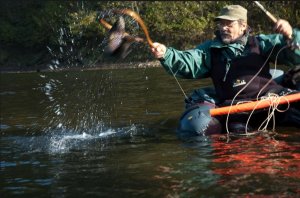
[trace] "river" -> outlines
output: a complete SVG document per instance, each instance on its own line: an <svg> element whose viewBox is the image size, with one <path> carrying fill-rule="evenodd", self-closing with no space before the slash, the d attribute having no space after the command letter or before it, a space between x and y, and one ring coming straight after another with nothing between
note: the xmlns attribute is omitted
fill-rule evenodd
<svg viewBox="0 0 300 198"><path fill-rule="evenodd" d="M1 197L227 197L262 196L295 197L300 196L300 130L292 127L276 127L276 134L234 138L228 142L222 135L203 137L195 141L183 141L177 138L176 131L178 120L184 108L183 94L173 78L160 68L122 69L109 70L20 73L2 73L0 90L1 104L1 138L0 142L1 152L1 191ZM180 80L180 84L187 94L194 88L211 85L209 80Z"/></svg>

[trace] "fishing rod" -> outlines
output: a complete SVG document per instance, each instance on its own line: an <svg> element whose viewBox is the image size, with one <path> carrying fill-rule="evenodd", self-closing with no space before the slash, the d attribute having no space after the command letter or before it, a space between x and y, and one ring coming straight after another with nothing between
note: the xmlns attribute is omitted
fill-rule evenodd
<svg viewBox="0 0 300 198"><path fill-rule="evenodd" d="M129 9L121 9L119 10L113 10L112 12L116 14L123 14L127 15L131 17L136 21L138 22L138 23L141 27L146 37L146 40L142 38L138 37L130 38L137 42L141 42L145 43L147 42L150 47L153 47L153 43L152 39L151 39L147 28L145 24L139 15L135 12ZM101 17L100 22L106 29L111 30L113 26L107 22L102 18ZM125 32L124 36L126 37L127 36L132 37L127 33Z"/></svg>
<svg viewBox="0 0 300 198"><path fill-rule="evenodd" d="M276 23L277 22L277 18L275 17L268 11L262 6L264 5L261 5L258 1L254 1L254 2L267 16L271 19L273 23Z"/></svg>
<svg viewBox="0 0 300 198"><path fill-rule="evenodd" d="M106 29L108 30L108 37L107 35L108 40L107 44L104 48L103 52L107 55L112 56L118 56L122 58L123 59L131 52L130 47L131 44L135 42L138 43L142 43L147 44L151 47L153 47L153 43L149 35L147 28L139 15L133 11L128 9L123 9L121 10L113 10L112 13L117 14L121 14L115 23L112 25L105 21L103 17L99 20L100 24ZM136 36L131 36L129 33L125 32L125 21L122 15L127 15L133 18L142 28L146 37L146 39Z"/></svg>
<svg viewBox="0 0 300 198"><path fill-rule="evenodd" d="M270 18L268 19L271 19L273 23L277 23L277 21L278 21L276 17L273 17L275 16L271 14L268 10L264 8L264 6L257 1L254 1L255 4ZM289 35L288 38L288 46L292 48L290 49L300 49L300 43L299 43L295 41L293 41L292 35Z"/></svg>
<svg viewBox="0 0 300 198"><path fill-rule="evenodd" d="M108 44L108 50L109 54L113 54L117 51L122 51L122 48L128 43L133 41L147 43L151 48L154 47L152 39L151 39L147 28L144 22L139 15L135 12L129 9L121 9L119 10L113 10L112 12L116 14L124 14L129 16L133 18L141 27L146 37L146 42L143 38L130 36L129 34L125 32L124 27L119 27L119 31L121 29L123 30L118 32L117 27L115 31L114 29L114 25L118 26L118 23L122 25L119 25L119 26L124 25L121 18L112 26L102 18L101 17L100 22L106 29L110 30L110 35L111 39L109 43ZM186 94L175 75L171 68L170 67L170 71L172 74L183 94L186 99L188 99L188 98ZM119 42L121 41L119 40L125 40L123 41ZM117 39L113 38L117 37Z"/></svg>
<svg viewBox="0 0 300 198"><path fill-rule="evenodd" d="M153 44L153 43L152 39L151 39L147 28L140 16L135 12L129 9L123 9L119 10L114 10L113 12L117 14L125 14L131 17L136 20L141 27L144 32L144 33L146 37L146 39L150 47L154 47Z"/></svg>

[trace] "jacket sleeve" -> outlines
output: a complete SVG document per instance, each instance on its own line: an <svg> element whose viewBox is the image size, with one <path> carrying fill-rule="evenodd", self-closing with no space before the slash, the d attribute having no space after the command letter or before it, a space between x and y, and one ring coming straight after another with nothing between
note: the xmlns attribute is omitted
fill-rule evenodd
<svg viewBox="0 0 300 198"><path fill-rule="evenodd" d="M196 47L198 48L182 51L174 49L175 48L167 48L167 50L164 56L160 61L165 70L170 74L175 75L177 77L191 79L202 78L207 77L209 76L210 64L210 58L209 45L206 43L203 44Z"/></svg>
<svg viewBox="0 0 300 198"><path fill-rule="evenodd" d="M299 64L300 64L300 49L294 49L290 47L285 47L289 44L287 40L283 35L279 34L274 34L268 35L260 34L258 37L259 42L262 55L266 56L267 58L270 54L270 61L274 63L277 61L277 64L284 64L289 66L293 66ZM293 43L300 43L300 31L297 29L293 29L292 40Z"/></svg>

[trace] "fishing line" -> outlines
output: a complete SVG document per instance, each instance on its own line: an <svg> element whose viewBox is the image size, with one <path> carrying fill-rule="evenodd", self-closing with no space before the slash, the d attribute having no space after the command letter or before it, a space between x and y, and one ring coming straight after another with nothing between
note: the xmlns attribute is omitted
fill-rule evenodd
<svg viewBox="0 0 300 198"><path fill-rule="evenodd" d="M277 62L279 53L283 50L289 47L289 45L285 45L287 46L283 46L278 52L275 59L274 66L274 71L273 73L274 75L277 69ZM264 89L271 83L273 79L271 78L261 89L257 95L257 101L259 98L259 96ZM279 35L278 36L279 38Z"/></svg>
<svg viewBox="0 0 300 198"><path fill-rule="evenodd" d="M115 10L112 12L119 14L125 14L131 17L138 22L138 23L142 28L146 37L146 41L147 41L150 47L153 47L153 43L150 37L146 26L143 21L137 13L131 10L127 9L122 9L124 10ZM228 136L228 138L230 133L228 127L229 116L234 102L237 96L249 86L252 82L255 79L265 66L269 60L277 44L278 43L275 43L270 52L270 53L262 66L259 70L250 80L241 90L237 92L237 93L233 98L231 102L229 111L226 118L226 129ZM169 65L169 69L174 78L183 94L186 99L188 99L188 98L185 92L179 82L175 74ZM288 44L278 51L275 62L275 69L273 75L276 71L277 61L278 55L282 50L290 46ZM260 94L272 80L271 78L266 85L261 88L257 96L257 100L258 100ZM112 28L102 20L100 20L101 24L108 29ZM247 120L246 130L246 134L248 133L247 130L248 121Z"/></svg>
<svg viewBox="0 0 300 198"><path fill-rule="evenodd" d="M278 99L282 98L276 94L269 94L267 98L271 103L269 109L268 115L266 119L260 126L257 131L262 131L260 130L266 131L269 122L272 117L273 117L274 122L273 123L273 132L275 128L275 110L280 111L277 107L279 105L278 103ZM278 52L275 59L275 69L273 73L273 75L275 74L277 67L277 61L279 53L283 50L289 47L294 48L299 48L299 43L293 43L292 41L292 37L291 34L288 38L287 45L281 48ZM254 1L255 4L271 19L273 23L277 23L277 19L261 5L258 1ZM236 97L246 86L252 82L252 79L256 78L258 74L265 65L267 61L272 53L274 48L275 48L276 44L275 44L270 53L270 54L266 60L262 67L257 73L247 84L243 89L238 92L234 98L235 99ZM259 96L261 93L267 86L272 80L272 78L262 87L257 95L256 99L259 100ZM229 114L227 114L226 122L226 126L227 136L229 139L228 120ZM251 117L255 109L256 108L254 108L249 116L249 117L246 124L246 136L247 134L247 127ZM288 109L290 105L288 100L288 106L286 110L283 111L289 110ZM230 110L233 103L233 100L232 102L230 106ZM261 128L265 122L265 127Z"/></svg>
<svg viewBox="0 0 300 198"><path fill-rule="evenodd" d="M188 98L185 92L179 82L176 76L176 75L172 70L170 66L168 66L170 71L172 74L177 83L183 94L186 100L187 99L188 101Z"/></svg>
<svg viewBox="0 0 300 198"><path fill-rule="evenodd" d="M270 52L270 53L265 61L259 70L249 81L241 90L239 90L233 98L230 105L230 108L226 117L226 125L225 125L228 138L229 138L229 134L230 134L228 126L230 111L231 113L231 109L236 98L239 94L247 88L258 75L262 70L269 60L277 44L276 42L273 47ZM246 134L247 132L247 125L246 127Z"/></svg>
<svg viewBox="0 0 300 198"><path fill-rule="evenodd" d="M267 127L271 119L273 118L273 133L275 130L275 124L276 126L275 119L275 111L282 112L284 112L288 110L290 105L289 101L287 100L286 99L288 107L284 110L280 110L278 107L280 103L280 99L287 94L280 96L277 94L273 93L269 93L268 96L264 96L259 98L260 93L262 92L273 79L272 78L262 87L257 95L257 100L261 102L256 104L251 113L250 113L246 123L246 127L245 130L246 136L252 135L256 134L260 132L265 132L267 131ZM268 112L267 117L258 128L258 132L254 132L250 133L247 130L250 120L253 114L256 109L256 106L260 106L258 105L264 101L270 101L270 104ZM279 54L285 49L291 46L287 45L281 48L277 53L274 64L274 69L275 69L273 73L275 73L277 69L277 62ZM247 86L251 83L253 79L257 77L258 74L265 65L268 60L273 52L273 51L277 44L275 44L272 49L266 61L261 68L256 74L247 84ZM228 129L228 120L229 114L228 112L226 122L226 126L227 134L229 134L230 133ZM233 100L234 100L237 95L243 90L245 89L245 87L237 93ZM232 101L230 108L231 108L233 103ZM264 127L262 126L265 125Z"/></svg>
<svg viewBox="0 0 300 198"><path fill-rule="evenodd" d="M127 15L131 17L136 21L138 22L138 23L141 27L146 37L146 40L148 44L150 47L154 47L152 39L151 39L147 28L144 22L139 15L135 12L131 10L127 9L124 9L120 10L115 10L111 12L118 14L123 14ZM172 70L170 66L169 67L170 71L179 87L185 98L188 99L188 98L185 92L177 78L176 75ZM101 17L100 22L106 29L111 29L112 27L111 25L102 18ZM130 38L137 42L140 42L145 43L145 42L142 38L136 37L132 38ZM129 34L125 32L123 38L127 36L127 37L131 37L130 36Z"/></svg>
<svg viewBox="0 0 300 198"><path fill-rule="evenodd" d="M275 130L275 125L276 127L275 118L275 111L282 112L284 112L288 110L290 106L290 102L283 96L289 95L287 94L282 96L278 96L280 95L274 93L270 93L268 96L262 97L253 109L248 118L246 125L247 126L249 122L251 117L256 109L256 106L259 106L259 104L264 102L267 101L270 103L268 111L267 118L262 122L257 131L260 132L268 132L267 127L272 117L273 119L273 133ZM282 110L281 111L278 107L280 104L280 102L283 98L286 102L284 102L288 105L286 109ZM265 127L262 128L262 127L265 123Z"/></svg>
<svg viewBox="0 0 300 198"><path fill-rule="evenodd" d="M269 109L267 118L264 120L258 129L258 131L265 132L267 132L267 128L270 121L273 117L273 133L275 130L275 125L276 127L275 118L275 111L282 112L284 112L288 110L290 106L290 104L288 100L286 100L287 102L287 108L283 110L280 110L278 107L280 103L278 102L280 101L282 96L280 96L277 94L271 94L265 99L271 101L271 104ZM265 122L265 126L262 128L261 128L264 124Z"/></svg>
<svg viewBox="0 0 300 198"><path fill-rule="evenodd" d="M263 122L258 129L258 131L267 131L267 127L269 123L271 118L273 118L273 131L275 131L275 111L282 112L286 111L288 110L290 105L289 101L287 101L288 106L287 109L283 110L278 109L279 102L281 97L283 97L277 94L273 93L268 93L268 96L266 97L261 97L260 100L267 100L271 101L271 103L269 109L268 115L265 121L263 121ZM276 56L274 64L274 74L277 68L277 62L279 54L285 49L289 47L289 45L286 45L279 50ZM272 78L262 87L257 96L257 101L260 94L267 86L271 81L272 83ZM247 126L253 112L254 112L255 108L254 108L247 121ZM265 127L262 128L264 129L260 129L265 122ZM286 93L285 95L287 95Z"/></svg>

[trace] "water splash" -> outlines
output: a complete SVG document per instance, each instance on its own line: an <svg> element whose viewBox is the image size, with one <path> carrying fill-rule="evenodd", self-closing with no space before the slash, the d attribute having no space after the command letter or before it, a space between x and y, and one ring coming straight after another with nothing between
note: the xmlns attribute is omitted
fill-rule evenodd
<svg viewBox="0 0 300 198"><path fill-rule="evenodd" d="M46 47L48 51L52 57L52 61L48 65L48 69L52 70L69 69L87 67L94 67L97 62L101 59L101 53L102 55L101 46L102 38L99 36L91 36L95 35L95 31L99 31L101 30L95 26L97 25L96 16L94 8L90 8L89 6L85 6L84 2L80 3L76 3L72 4L72 9L62 17L64 18L60 27L52 26L51 27L56 37L56 43L49 43ZM101 35L100 31L97 35Z"/></svg>
<svg viewBox="0 0 300 198"><path fill-rule="evenodd" d="M74 88L74 94L70 94L70 90L65 90L69 87L69 82L73 82L74 84L78 84L80 74L74 77L68 74L65 75L63 79L58 79L57 75L45 74L41 74L40 76L45 82L39 85L40 90L44 93L48 100L41 103L46 103L47 105L44 118L48 124L43 130L44 132L53 134L54 129L65 130L65 128L73 128L77 132L83 131L86 128L93 128L97 131L98 127L103 125L101 117L102 113L98 116L94 116L101 107L89 98L95 98L97 93L92 91L100 89L97 85L98 81L93 82L93 85L90 85L84 81L86 89L77 91L76 86L70 86ZM69 26L63 25L59 28L55 30L57 37L57 43L51 46L50 44L46 47L52 57L52 59L48 65L48 69L51 71L57 71L63 69L70 69L72 68L90 66L90 63L95 62L89 55L92 51L96 53L100 51L95 46L100 45L96 38L91 40L87 39L83 28L76 29L76 25L83 20L83 17L89 15L91 11L84 6L84 2L80 3L74 4L74 12L67 15L68 20L74 21L74 24ZM74 98L78 98L77 102ZM103 84L101 81L99 85Z"/></svg>
<svg viewBox="0 0 300 198"><path fill-rule="evenodd" d="M94 144L101 149L106 147L109 144L120 138L135 139L135 134L140 135L144 132L144 129L138 130L135 124L127 123L120 124L117 117L116 104L123 99L117 97L115 85L112 70L98 73L92 72L88 75L81 72L66 73L65 75L57 75L57 73L46 74L42 78L45 82L40 88L47 98L42 102L46 104L44 118L45 123L41 135L49 137L45 143L48 145L47 152L52 153L65 153L74 150L89 150Z"/></svg>
<svg viewBox="0 0 300 198"><path fill-rule="evenodd" d="M49 147L48 149L49 153L55 154L60 153L68 153L69 151L74 149L79 150L84 150L89 148L90 144L92 144L96 142L99 144L96 145L101 147L102 148L105 148L107 144L111 142L114 138L120 138L129 137L129 138L137 134L138 128L134 125L130 125L132 126L115 129L110 128L96 133L93 132L94 130L92 129L87 131L80 134L77 134L73 132L69 132L58 135L51 136L49 143ZM89 131L92 131L90 134Z"/></svg>
<svg viewBox="0 0 300 198"><path fill-rule="evenodd" d="M80 71L76 73L67 73L62 77L54 72L39 75L43 80L45 84L40 84L40 88L45 95L47 99L41 102L46 104L44 119L46 123L42 132L50 136L50 150L54 152L67 151L84 142L97 139L105 139L112 137L129 136L136 130L134 125L117 128L112 124L112 117L115 111L115 106L112 101L116 99L115 97L116 93L112 93L115 80L112 77L112 73L106 73L101 76L92 73L87 79L82 77ZM88 15L92 11L85 8L84 3L78 5L78 10L73 13L69 13L70 20L75 21L68 26L63 26L55 30L57 34L57 45L50 45L46 46L53 59L48 65L49 71L59 71L62 69L70 69L77 68L92 67L101 59L103 46L104 45L103 38L88 38L84 28L80 27L79 22L83 20L83 17ZM138 28L134 20L129 23L131 27L129 28L133 30ZM111 11L101 13L107 15L112 15ZM117 104L121 102L116 101Z"/></svg>
<svg viewBox="0 0 300 198"><path fill-rule="evenodd" d="M123 127L115 129L111 128L107 128L100 131L95 132L95 129L88 129L84 132L78 132L73 129L68 129L64 127L57 128L48 134L44 134L32 136L7 136L3 137L3 141L11 142L10 149L17 150L28 153L34 153L61 154L67 154L71 152L77 152L102 151L108 149L116 143L123 141L131 141L135 137L139 136L140 132L143 128L142 126L132 125L131 126Z"/></svg>

